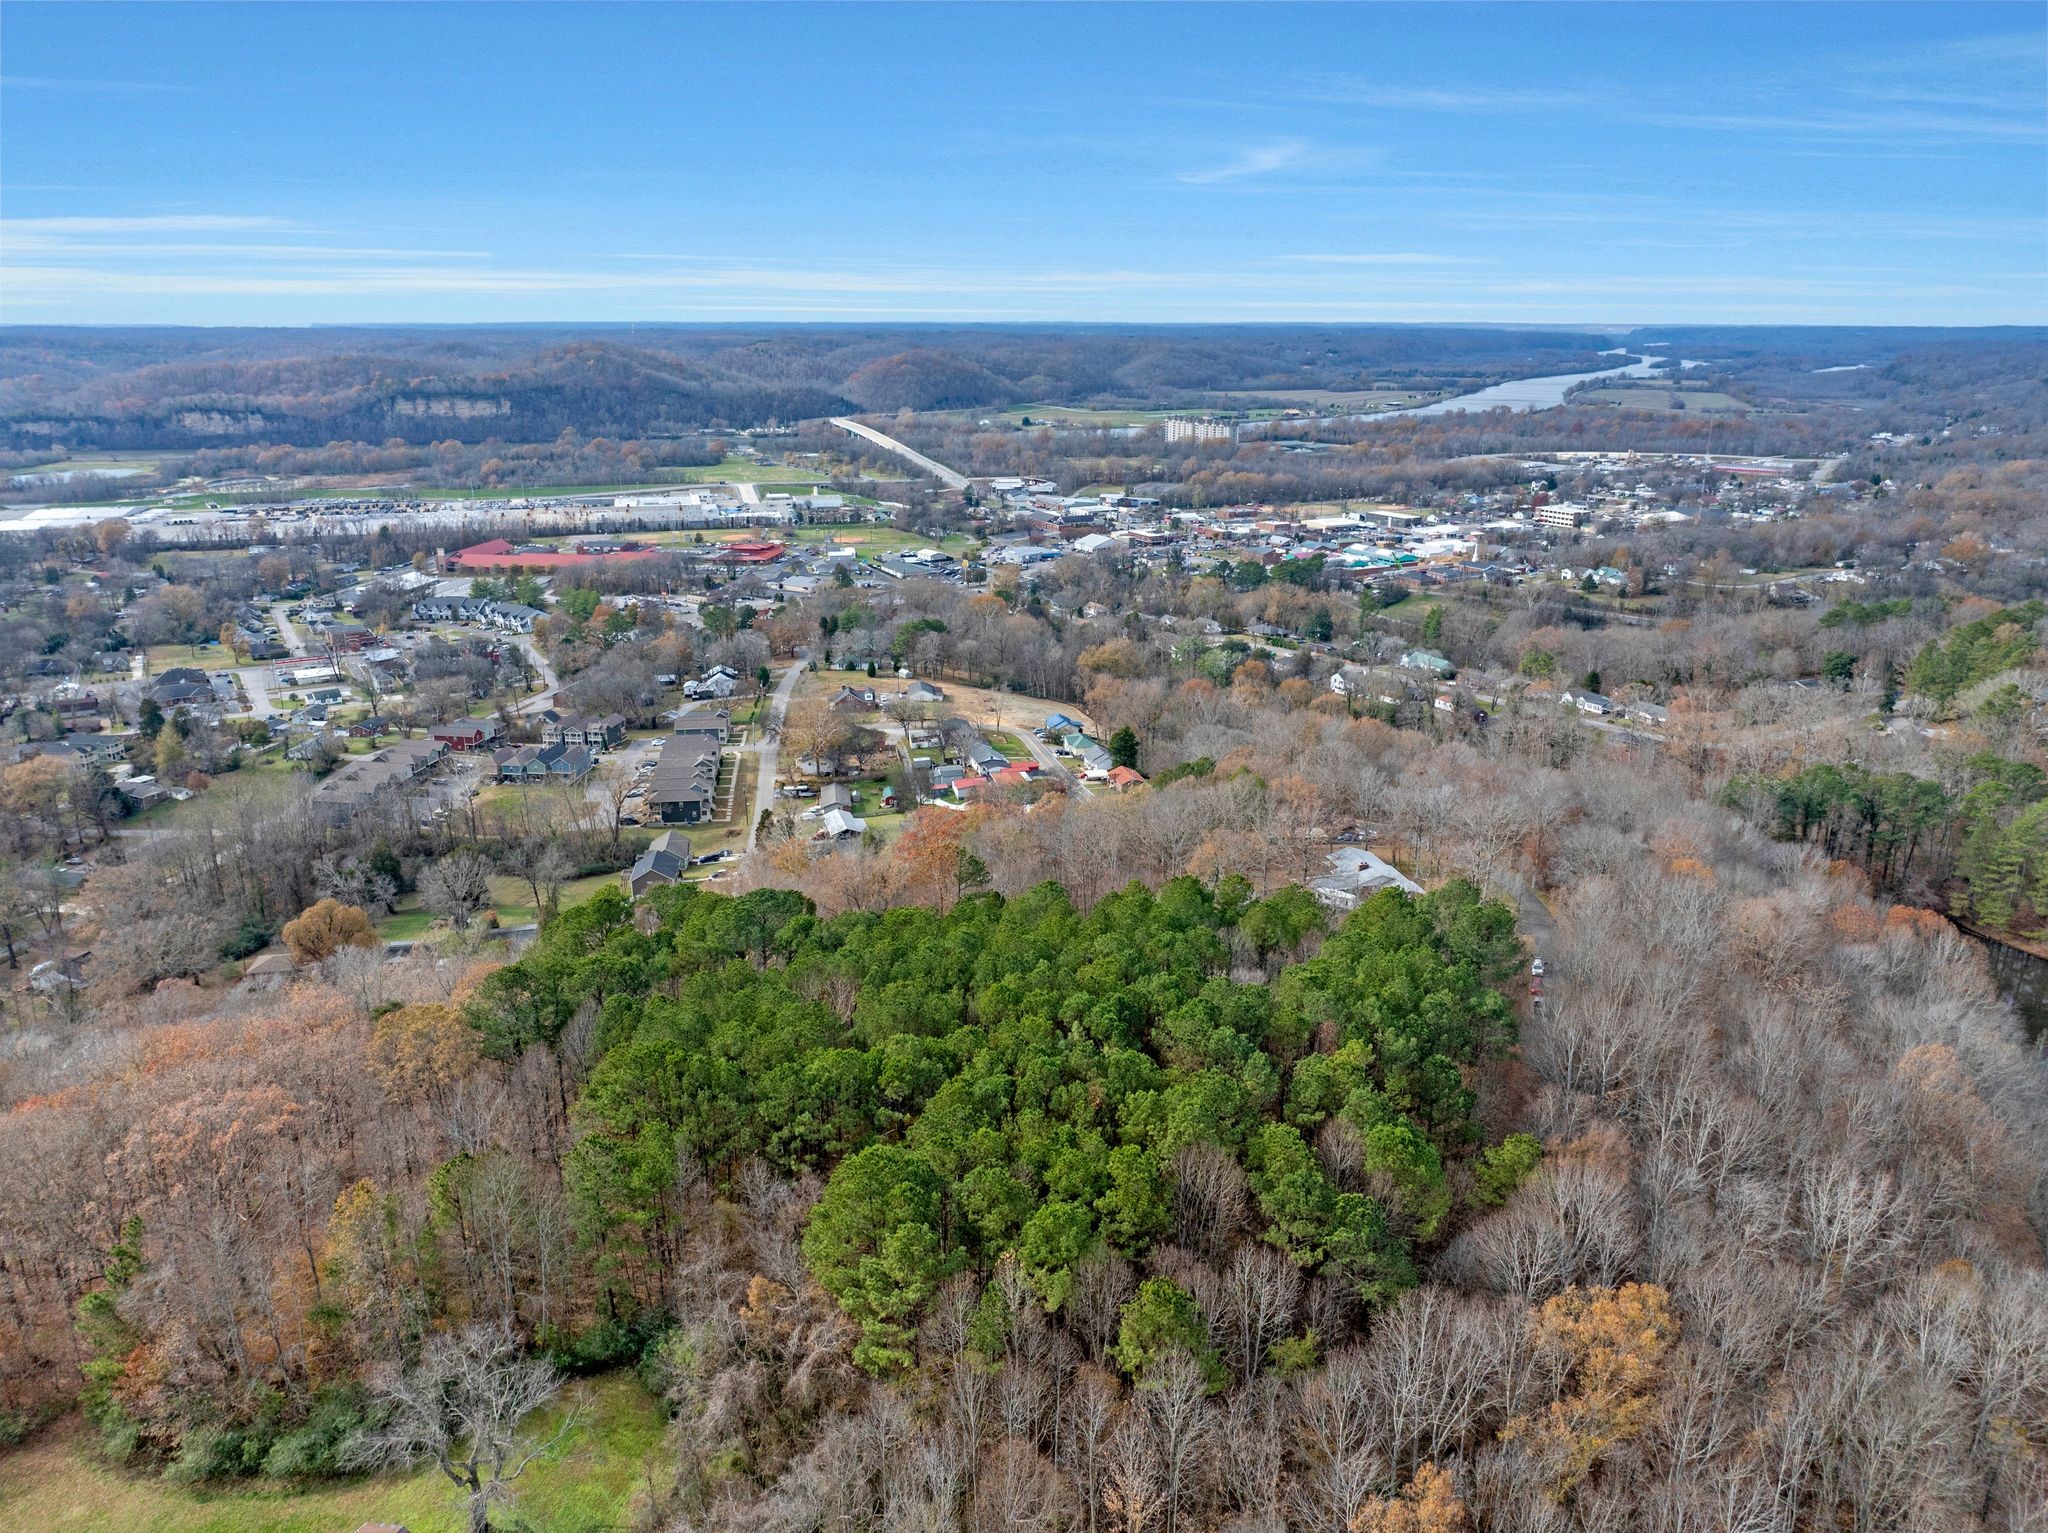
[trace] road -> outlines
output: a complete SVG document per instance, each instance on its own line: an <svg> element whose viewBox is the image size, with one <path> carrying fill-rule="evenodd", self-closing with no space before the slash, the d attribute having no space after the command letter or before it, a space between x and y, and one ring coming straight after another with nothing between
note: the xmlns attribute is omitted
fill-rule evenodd
<svg viewBox="0 0 2048 1533"><path fill-rule="evenodd" d="M252 664L236 668L236 674L247 700L249 713L260 719L282 710L274 703L269 688L274 673L268 665Z"/></svg>
<svg viewBox="0 0 2048 1533"><path fill-rule="evenodd" d="M872 428L845 417L831 418L831 423L902 457L936 477L950 489L963 492L969 485L968 477L935 461L904 444Z"/></svg>
<svg viewBox="0 0 2048 1533"><path fill-rule="evenodd" d="M781 733L788 708L799 680L809 662L809 652L800 650L795 661L782 676L770 698L767 718L759 721L751 748L757 755L757 775L755 804L747 832L747 846L752 849L763 813L773 809Z"/></svg>
<svg viewBox="0 0 2048 1533"><path fill-rule="evenodd" d="M1081 780L1057 755L1051 745L1039 738L1035 732L1026 727L1016 727L1006 732L1013 733L1025 746L1044 771L1053 781L1065 784L1070 792L1087 797L1090 791Z"/></svg>
<svg viewBox="0 0 2048 1533"><path fill-rule="evenodd" d="M525 653L541 679L541 690L533 696L514 706L511 711L518 716L527 716L541 712L551 704L559 684L558 675L529 635L514 634L509 636Z"/></svg>
<svg viewBox="0 0 2048 1533"><path fill-rule="evenodd" d="M293 657L302 657L308 653L304 638L288 618L288 602L278 602L272 604L269 610L273 622L277 629L280 641Z"/></svg>

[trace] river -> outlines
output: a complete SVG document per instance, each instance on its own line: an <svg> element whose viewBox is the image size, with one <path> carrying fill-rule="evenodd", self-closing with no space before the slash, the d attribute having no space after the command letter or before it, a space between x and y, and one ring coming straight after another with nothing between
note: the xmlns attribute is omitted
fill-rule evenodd
<svg viewBox="0 0 2048 1533"><path fill-rule="evenodd" d="M1572 374L1542 376L1513 380L1453 398L1424 405L1357 414L1345 419L1373 420L1404 416L1433 416L1456 412L1479 412L1503 408L1520 413L1562 406L1569 389L1600 378L1653 376L1656 359L1635 355L1630 362L1613 368Z"/></svg>

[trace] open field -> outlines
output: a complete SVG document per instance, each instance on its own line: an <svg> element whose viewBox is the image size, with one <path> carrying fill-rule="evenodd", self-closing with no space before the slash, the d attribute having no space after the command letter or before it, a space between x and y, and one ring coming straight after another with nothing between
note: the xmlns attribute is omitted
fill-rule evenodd
<svg viewBox="0 0 2048 1533"><path fill-rule="evenodd" d="M342 1533L371 1521L398 1523L416 1533L461 1533L465 1523L448 1482L431 1465L414 1472L294 1488L270 1482L189 1488L108 1467L96 1460L87 1430L74 1417L0 1459L0 1524L39 1533ZM645 1459L658 1448L664 1428L662 1409L626 1370L566 1385L565 1400L583 1411L564 1443L522 1476L516 1511L526 1525L559 1533L592 1533L626 1525Z"/></svg>
<svg viewBox="0 0 2048 1533"><path fill-rule="evenodd" d="M961 716L975 724L997 730L1032 730L1040 727L1048 714L1060 711L1093 727L1093 721L1079 704L1057 702L1024 694L963 685L949 678L934 676L923 678L942 688L946 699L935 707L940 716ZM799 682L797 699L829 697L842 686L873 687L882 698L908 684L886 674L870 680L864 671L813 668Z"/></svg>
<svg viewBox="0 0 2048 1533"><path fill-rule="evenodd" d="M1413 391L1372 389L1351 391L1314 389L1227 390L1219 396L1231 400L1272 403L1315 409L1367 411L1428 403L1445 396L1441 391Z"/></svg>
<svg viewBox="0 0 2048 1533"><path fill-rule="evenodd" d="M71 456L50 463L7 471L13 477L31 479L39 476L59 474L129 473L136 474L154 473L160 465L160 455L153 452L124 452L117 449L87 455Z"/></svg>
<svg viewBox="0 0 2048 1533"><path fill-rule="evenodd" d="M1583 390L1572 395L1569 402L1573 404L1604 405L1647 411L1740 415L1750 413L1752 407L1734 396L1721 391L1680 388L1651 384L1636 386L1623 384Z"/></svg>
<svg viewBox="0 0 2048 1533"><path fill-rule="evenodd" d="M1022 426L1028 418L1029 423L1088 427L1109 427L1155 423L1179 412L1169 410L1106 409L1040 404L1000 411L996 417Z"/></svg>
<svg viewBox="0 0 2048 1533"><path fill-rule="evenodd" d="M184 644L162 644L149 646L147 650L147 674L154 676L172 668L196 666L205 669L225 669L236 664L233 654L213 639L208 639L196 646Z"/></svg>
<svg viewBox="0 0 2048 1533"><path fill-rule="evenodd" d="M823 486L830 476L818 470L795 468L782 464L737 457L729 457L716 464L688 467L672 471L677 474L677 482L697 484L713 483L796 484L807 486Z"/></svg>

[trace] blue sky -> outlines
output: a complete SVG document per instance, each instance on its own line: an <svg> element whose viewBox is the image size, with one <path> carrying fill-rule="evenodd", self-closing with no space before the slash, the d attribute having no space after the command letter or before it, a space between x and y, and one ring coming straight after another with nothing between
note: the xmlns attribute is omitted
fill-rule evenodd
<svg viewBox="0 0 2048 1533"><path fill-rule="evenodd" d="M2036 323L2048 321L2048 40L2040 4L1130 6L58 5L9 0L0 107L0 321L227 323L899 319L953 320Z"/></svg>

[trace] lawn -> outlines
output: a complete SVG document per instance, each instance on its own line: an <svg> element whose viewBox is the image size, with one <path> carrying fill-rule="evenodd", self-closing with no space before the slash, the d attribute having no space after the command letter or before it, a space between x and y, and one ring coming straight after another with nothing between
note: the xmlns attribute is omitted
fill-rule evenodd
<svg viewBox="0 0 2048 1533"><path fill-rule="evenodd" d="M536 908L531 902L531 889L523 879L510 875L493 875L490 880L491 908L497 912L501 925L509 927L533 924L537 918ZM418 941L426 936L436 917L420 905L417 893L400 897L395 910L376 924L377 935L384 941ZM588 899L602 888L619 883L618 873L603 873L572 880L563 886L560 898L563 910Z"/></svg>
<svg viewBox="0 0 2048 1533"><path fill-rule="evenodd" d="M345 1533L370 1520L402 1524L413 1533L462 1533L465 1524L452 1488L431 1465L409 1474L319 1484L298 1490L266 1482L193 1489L107 1467L95 1459L85 1429L73 1419L53 1429L23 1449L0 1457L0 1519L7 1527L49 1533ZM564 1398L584 1411L565 1442L521 1477L516 1513L527 1525L557 1533L590 1533L627 1526L646 1462L658 1450L664 1431L664 1412L628 1371L620 1371L566 1385Z"/></svg>
<svg viewBox="0 0 2048 1533"><path fill-rule="evenodd" d="M773 485L778 488L801 485L806 493L827 482L830 476L819 471L798 469L783 464L763 462L745 458L729 457L717 464L687 467L680 470L681 481L687 483L745 483Z"/></svg>
<svg viewBox="0 0 2048 1533"><path fill-rule="evenodd" d="M418 895L408 895L399 900L400 907L409 905L411 908L400 908L376 924L377 936L384 941L418 941L425 936L434 918L431 913L418 906Z"/></svg>
<svg viewBox="0 0 2048 1533"><path fill-rule="evenodd" d="M890 784L885 777L858 781L850 784L857 796L853 813L865 821L869 831L891 839L901 831L915 805L889 810L882 809L882 793Z"/></svg>
<svg viewBox="0 0 2048 1533"><path fill-rule="evenodd" d="M493 875L490 882L493 909L497 911L501 926L516 926L532 924L537 920L537 908L530 903L531 889L523 879L508 875ZM566 909L588 899L601 889L619 884L618 873L603 873L572 880L562 886L559 908Z"/></svg>
<svg viewBox="0 0 2048 1533"><path fill-rule="evenodd" d="M182 644L162 644L149 646L147 650L147 671L152 677L175 667L198 667L208 669L223 669L235 665L233 654L222 648L216 640L209 639L197 646Z"/></svg>
<svg viewBox="0 0 2048 1533"><path fill-rule="evenodd" d="M1034 759L1031 753L1018 737L1008 732L990 730L984 732L984 738L1009 761L1016 762Z"/></svg>

